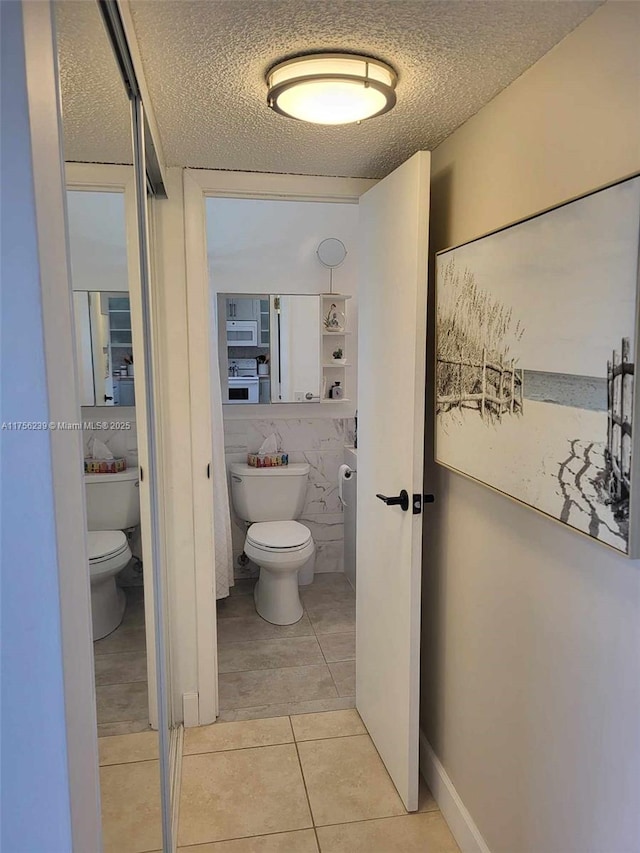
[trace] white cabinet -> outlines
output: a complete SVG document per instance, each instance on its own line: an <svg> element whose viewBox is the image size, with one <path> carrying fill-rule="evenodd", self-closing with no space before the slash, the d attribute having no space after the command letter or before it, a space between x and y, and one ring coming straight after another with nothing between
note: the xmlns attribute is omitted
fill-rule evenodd
<svg viewBox="0 0 640 853"><path fill-rule="evenodd" d="M242 321L249 320L259 320L260 312L260 300L255 298L240 296L227 297L226 302L226 319Z"/></svg>

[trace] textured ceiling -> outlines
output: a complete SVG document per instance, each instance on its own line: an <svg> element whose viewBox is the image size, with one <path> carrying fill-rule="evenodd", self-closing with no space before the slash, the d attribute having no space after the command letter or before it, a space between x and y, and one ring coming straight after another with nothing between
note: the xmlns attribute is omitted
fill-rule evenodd
<svg viewBox="0 0 640 853"><path fill-rule="evenodd" d="M65 160L83 162L132 163L132 148L129 105L123 82L96 3L88 0L58 0L55 4L55 17L62 104Z"/></svg>
<svg viewBox="0 0 640 853"><path fill-rule="evenodd" d="M601 0L442 0L433 3L426 0L132 0L130 6L151 98L168 164L188 167L381 178L418 149L432 149L563 38L601 4ZM90 0L66 0L56 3L67 159L94 162L131 162L127 103L95 3ZM330 128L305 124L276 115L266 107L265 71L278 60L305 52L342 50L368 53L393 65L398 72L397 105L390 113L361 124Z"/></svg>
<svg viewBox="0 0 640 853"><path fill-rule="evenodd" d="M134 0L130 5L148 83L168 164L194 167L378 178L385 175L418 149L432 149L538 59L599 6L600 2L548 2L541 0L410 2L402 0L191 0ZM305 124L278 116L266 107L265 72L274 62L306 51L364 51L389 63L398 71L397 106L388 114L357 125L330 128Z"/></svg>

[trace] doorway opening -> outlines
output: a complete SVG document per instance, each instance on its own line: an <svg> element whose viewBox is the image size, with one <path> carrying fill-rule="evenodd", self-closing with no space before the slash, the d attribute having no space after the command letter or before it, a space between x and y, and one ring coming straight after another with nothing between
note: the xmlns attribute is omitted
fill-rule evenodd
<svg viewBox="0 0 640 853"><path fill-rule="evenodd" d="M215 545L219 720L240 720L355 707L355 548L351 552L350 572L345 567L345 539L352 541L355 533L345 531L345 517L355 525L354 513L347 515L340 481L347 451L354 459L357 361L357 205L332 202L252 198L209 197L205 200L212 353L212 409L214 469L226 471L225 483L213 482ZM286 557L299 546L302 556L292 571L294 584L288 605L279 576L274 601L267 587L277 545L271 536L291 538ZM338 238L346 248L345 263L331 272L318 258L317 247L326 238ZM338 386L343 396L332 396Z"/></svg>

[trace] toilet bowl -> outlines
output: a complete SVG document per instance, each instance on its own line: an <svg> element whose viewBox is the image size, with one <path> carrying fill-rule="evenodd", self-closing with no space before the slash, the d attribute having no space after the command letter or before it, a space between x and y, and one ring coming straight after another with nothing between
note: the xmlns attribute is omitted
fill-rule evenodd
<svg viewBox="0 0 640 853"><path fill-rule="evenodd" d="M126 536L121 530L88 531L88 546L92 612L93 640L98 640L113 632L120 624L123 618L126 604L125 594L116 584L116 576L129 562L132 556Z"/></svg>
<svg viewBox="0 0 640 853"><path fill-rule="evenodd" d="M303 611L298 589L298 570L308 562L316 551L310 529L294 520L302 515L310 467L308 463L292 463L286 466L266 468L255 468L243 463L234 463L229 466L232 500L237 516L249 524L244 547L245 555L260 567L260 577L255 589L254 598L257 612L266 621L279 625L293 624L302 617Z"/></svg>
<svg viewBox="0 0 640 853"><path fill-rule="evenodd" d="M246 555L260 567L260 575L254 591L254 599L257 613L268 622L278 625L288 625L299 621L303 614L298 588L298 571L309 559L313 554L315 549L311 533L307 527L293 520L254 523L250 526L246 537L244 549Z"/></svg>
<svg viewBox="0 0 640 853"><path fill-rule="evenodd" d="M124 530L131 530L140 524L139 483L137 468L128 468L122 472L111 474L85 474L85 489L88 529L88 543L93 631L94 640L98 640L115 630L122 621L126 604L126 597L123 591L116 586L116 575L125 568L133 557Z"/></svg>

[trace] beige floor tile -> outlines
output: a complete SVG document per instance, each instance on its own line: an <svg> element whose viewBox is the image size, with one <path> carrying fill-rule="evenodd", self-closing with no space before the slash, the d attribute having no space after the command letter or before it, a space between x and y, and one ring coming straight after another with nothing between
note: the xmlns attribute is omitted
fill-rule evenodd
<svg viewBox="0 0 640 853"><path fill-rule="evenodd" d="M459 853L459 849L448 827L439 812L425 813L331 826L321 827L317 829L321 853Z"/></svg>
<svg viewBox="0 0 640 853"><path fill-rule="evenodd" d="M286 667L324 664L325 660L315 635L304 637L291 637L286 639L264 640L259 643L253 642L236 643L224 646L219 649L218 665L220 673L267 669L274 669ZM242 600L240 596L235 600Z"/></svg>
<svg viewBox="0 0 640 853"><path fill-rule="evenodd" d="M407 813L368 734L358 736L300 742L298 748L306 785L316 826L398 815Z"/></svg>
<svg viewBox="0 0 640 853"><path fill-rule="evenodd" d="M114 722L112 723L100 724L97 726L99 738L150 731L149 719L141 719L139 720Z"/></svg>
<svg viewBox="0 0 640 853"><path fill-rule="evenodd" d="M356 642L356 638L355 631L342 634L326 634L318 636L318 641L324 656L327 662L334 662L351 660L355 660Z"/></svg>
<svg viewBox="0 0 640 853"><path fill-rule="evenodd" d="M94 643L94 655L128 652L144 651L146 647L145 628L133 628L127 629L120 627L110 635Z"/></svg>
<svg viewBox="0 0 640 853"><path fill-rule="evenodd" d="M252 706L244 708L221 710L219 717L219 722L225 722L275 717L290 715L298 715L337 710L355 708L355 697L335 697L335 698L309 701L256 706Z"/></svg>
<svg viewBox="0 0 640 853"><path fill-rule="evenodd" d="M218 620L218 647L234 643L313 635L313 629L306 614L295 624L287 626L277 626L265 621L256 612L253 616L237 617Z"/></svg>
<svg viewBox="0 0 640 853"><path fill-rule="evenodd" d="M102 808L102 820L104 853L136 853L161 849L162 843L159 766L159 761L146 761L138 763L121 764L102 767L100 773Z"/></svg>
<svg viewBox="0 0 640 853"><path fill-rule="evenodd" d="M158 759L158 733L153 731L119 735L108 737L104 737L99 740L99 754L101 766L143 761L153 759Z"/></svg>
<svg viewBox="0 0 640 853"><path fill-rule="evenodd" d="M419 777L419 793L418 812L426 812L438 810L438 805L421 774Z"/></svg>
<svg viewBox="0 0 640 853"><path fill-rule="evenodd" d="M307 607L307 612L314 631L317 635L324 634L341 634L355 631L355 605L347 603L323 603L323 604Z"/></svg>
<svg viewBox="0 0 640 853"><path fill-rule="evenodd" d="M96 688L97 710L97 718L98 724L135 720L148 720L148 688L146 683L132 682L133 683L101 686Z"/></svg>
<svg viewBox="0 0 640 853"><path fill-rule="evenodd" d="M295 745L287 744L232 751L183 756L178 844L182 846L309 828L312 824Z"/></svg>
<svg viewBox="0 0 640 853"><path fill-rule="evenodd" d="M220 722L207 726L185 729L183 755L207 752L214 752L287 743L293 742L293 735L288 715L274 718L239 722Z"/></svg>
<svg viewBox="0 0 640 853"><path fill-rule="evenodd" d="M304 830L225 841L208 844L177 848L182 853L319 853L313 829Z"/></svg>
<svg viewBox="0 0 640 853"><path fill-rule="evenodd" d="M293 702L336 697L337 692L327 664L313 666L293 667L277 669L230 673L221 673L219 677L219 705L221 710L289 702Z"/></svg>
<svg viewBox="0 0 640 853"><path fill-rule="evenodd" d="M334 711L294 716L290 717L296 741L305 741L367 734L367 731L356 709Z"/></svg>
<svg viewBox="0 0 640 853"><path fill-rule="evenodd" d="M355 660L332 663L328 664L332 676L336 686L339 696L355 696L356 688L356 664Z"/></svg>
<svg viewBox="0 0 640 853"><path fill-rule="evenodd" d="M96 656L94 660L95 664L96 686L111 684L147 681L147 661L145 652L137 652L135 653L127 653L107 654Z"/></svg>

